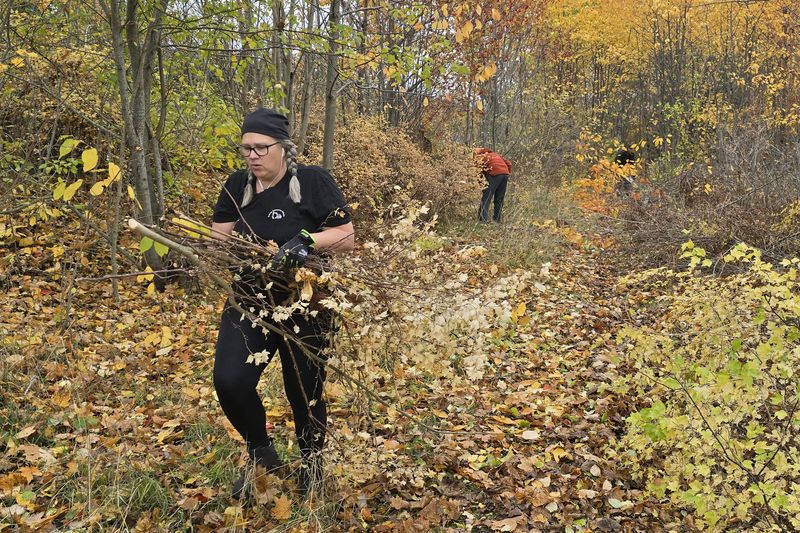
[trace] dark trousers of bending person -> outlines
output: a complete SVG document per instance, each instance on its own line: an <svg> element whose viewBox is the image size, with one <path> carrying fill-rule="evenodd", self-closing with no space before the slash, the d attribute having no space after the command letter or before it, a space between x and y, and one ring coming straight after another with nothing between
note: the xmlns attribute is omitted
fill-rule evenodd
<svg viewBox="0 0 800 533"><path fill-rule="evenodd" d="M509 178L509 174L499 174L495 176L484 174L487 184L483 190L479 212L479 221L484 222L488 221L489 211L490 206L494 200L493 220L498 223L501 222L501 218L505 195Z"/></svg>
<svg viewBox="0 0 800 533"><path fill-rule="evenodd" d="M214 371L214 384L220 404L227 418L244 439L249 452L272 443L266 429L266 412L256 387L267 363L257 364L247 362L249 355L266 351L271 359L277 350L280 356L285 392L293 414L296 434L301 453L304 459L321 450L325 441L327 410L322 396L326 372L324 365L308 357L303 348L321 358L328 341L327 334L320 319L293 316L277 326L287 331L287 337L269 329L265 334L261 326L252 327L250 320L240 320L241 314L228 306L223 312L217 343Z"/></svg>

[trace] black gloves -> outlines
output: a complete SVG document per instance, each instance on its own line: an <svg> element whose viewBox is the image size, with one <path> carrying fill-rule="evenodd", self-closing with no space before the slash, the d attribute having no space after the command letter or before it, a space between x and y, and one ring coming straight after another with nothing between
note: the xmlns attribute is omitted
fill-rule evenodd
<svg viewBox="0 0 800 533"><path fill-rule="evenodd" d="M276 270L282 266L292 268L302 265L305 261L309 252L314 250L315 239L305 230L301 230L297 235L281 246L279 250L274 257L271 266L272 269Z"/></svg>

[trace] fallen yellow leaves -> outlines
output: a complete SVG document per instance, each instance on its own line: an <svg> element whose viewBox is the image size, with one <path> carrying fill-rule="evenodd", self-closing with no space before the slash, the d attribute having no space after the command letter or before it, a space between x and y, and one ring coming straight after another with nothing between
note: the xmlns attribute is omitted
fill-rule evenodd
<svg viewBox="0 0 800 533"><path fill-rule="evenodd" d="M540 432L536 430L527 430L521 433L521 435L523 439L530 440L538 440L540 437Z"/></svg>
<svg viewBox="0 0 800 533"><path fill-rule="evenodd" d="M511 532L516 531L519 524L527 521L526 517L522 516L517 516L517 517L494 521L487 521L486 524L494 531Z"/></svg>
<svg viewBox="0 0 800 533"><path fill-rule="evenodd" d="M514 426L517 426L518 422L517 421L504 416L500 416L494 415L490 417L490 418L502 424Z"/></svg>
<svg viewBox="0 0 800 533"><path fill-rule="evenodd" d="M466 305L462 330L444 333L458 341L451 350L429 350L430 367L412 369L409 361L388 356L376 370L361 360L351 375L365 377L388 406L362 402L350 383L332 376L326 396L331 424L325 474L330 476L340 510L341 529L393 533L462 527L498 531L556 530L587 514L586 525L605 512L630 517L640 497L628 489L629 478L619 479L615 459L604 455L626 409L603 385L613 379L613 314L601 314L586 301L585 275L569 269L576 258L559 258L523 278L505 266L477 264L487 250L469 245L447 255L456 264L451 294L473 293L475 305L485 303L488 273L507 275L509 288L492 286L492 310L480 335L472 334L471 309ZM132 278L121 284L122 302L116 308L105 288L85 286L75 297L84 307L60 308L77 324L56 352L62 334L29 319L36 307L55 309L62 291L58 284L42 285L17 277L11 291L1 302L11 336L3 337L3 346L20 346L5 362L22 376L34 356L42 360L40 375L0 392L21 405L30 405L43 414L14 427L6 452L14 460L13 470L0 472L0 492L15 506L15 528L26 512L33 518L55 504L66 528L72 504L60 501L56 488L110 471L137 487L149 487L168 502L175 524L198 531L235 530L266 531L287 525L300 504L292 495L297 483L296 472L285 479L265 475L255 481L254 508L232 504L228 497L235 467L244 463L240 436L220 413L210 378L219 303L206 295L150 294ZM279 370L274 361L262 384L271 392L266 414L283 456L296 459L299 450L291 428L292 416L279 391ZM85 528L111 527L113 506L104 499L97 510L86 503L69 518ZM446 378L434 373L445 363L477 355L479 374L465 375L455 363ZM137 509L128 524L157 530L158 516ZM389 314L354 331L366 338ZM412 416L446 432L438 434L416 425ZM594 276L592 291L603 289L599 280L612 276ZM431 315L444 318L450 309L443 306ZM152 272L145 273L140 283L151 284ZM32 246L48 246L31 234ZM61 257L75 252L68 241ZM299 289L313 280L300 276ZM597 264L593 256L583 267Z"/></svg>
<svg viewBox="0 0 800 533"><path fill-rule="evenodd" d="M276 520L283 521L288 520L291 516L291 506L292 500L283 494L275 497L273 501L273 506L271 510L271 514Z"/></svg>
<svg viewBox="0 0 800 533"><path fill-rule="evenodd" d="M35 433L37 428L41 424L36 424L30 425L24 428L17 433L15 437L19 440L25 439Z"/></svg>
<svg viewBox="0 0 800 533"><path fill-rule="evenodd" d="M27 476L18 471L0 478L0 493L3 497L7 497L11 495L13 488L24 485L30 482Z"/></svg>

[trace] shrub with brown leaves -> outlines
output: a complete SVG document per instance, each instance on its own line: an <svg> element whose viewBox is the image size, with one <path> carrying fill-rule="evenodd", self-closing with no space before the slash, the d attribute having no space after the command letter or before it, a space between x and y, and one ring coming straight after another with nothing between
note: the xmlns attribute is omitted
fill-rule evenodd
<svg viewBox="0 0 800 533"><path fill-rule="evenodd" d="M481 185L472 163L471 154L468 148L445 140L438 140L432 153L423 152L408 134L400 128L391 127L378 117L356 117L343 122L336 131L334 174L362 227L369 227L386 220L399 211L398 206L429 204L431 214L447 215L472 213ZM314 163L321 159L321 133L310 135L307 162Z"/></svg>

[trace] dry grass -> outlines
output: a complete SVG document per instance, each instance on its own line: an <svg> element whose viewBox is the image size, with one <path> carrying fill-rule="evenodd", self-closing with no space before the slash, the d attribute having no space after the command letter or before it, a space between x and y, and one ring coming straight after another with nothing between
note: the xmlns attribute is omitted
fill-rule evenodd
<svg viewBox="0 0 800 533"><path fill-rule="evenodd" d="M536 268L543 263L549 261L562 250L564 239L552 229L556 221L562 221L575 212L571 202L556 189L547 186L533 178L513 175L510 180L503 210L502 223L481 223L477 221L480 192L473 194L466 215L444 216L438 230L449 238L480 243L489 250L489 257L497 264L520 268Z"/></svg>

